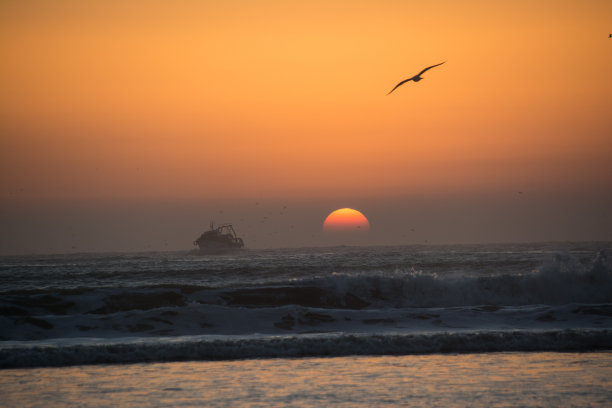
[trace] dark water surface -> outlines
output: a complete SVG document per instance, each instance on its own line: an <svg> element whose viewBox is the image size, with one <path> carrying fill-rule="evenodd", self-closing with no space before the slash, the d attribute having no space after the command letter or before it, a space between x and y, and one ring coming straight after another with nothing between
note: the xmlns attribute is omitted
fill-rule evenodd
<svg viewBox="0 0 612 408"><path fill-rule="evenodd" d="M0 258L0 368L93 364L320 356L387 355L505 351L591 351L612 349L612 273L609 255L611 243L545 243L541 244L450 246L348 247L246 251L224 256L194 256L183 252L126 254L85 254L7 257Z"/></svg>

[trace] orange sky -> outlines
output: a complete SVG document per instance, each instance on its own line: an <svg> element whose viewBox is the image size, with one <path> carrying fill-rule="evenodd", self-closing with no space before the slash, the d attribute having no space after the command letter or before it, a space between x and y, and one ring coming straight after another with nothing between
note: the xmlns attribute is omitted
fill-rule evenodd
<svg viewBox="0 0 612 408"><path fill-rule="evenodd" d="M608 1L221 1L32 1L2 1L0 13L0 199L5 207L84 200L111 202L206 202L229 198L240 200L312 200L356 208L350 199L378 200L381 205L399 196L426 197L453 194L491 194L502 191L548 191L563 195L586 190L592 197L609 196L612 183L612 79L612 3ZM423 82L406 84L387 97L386 93L398 82L442 60L446 63L425 73Z"/></svg>

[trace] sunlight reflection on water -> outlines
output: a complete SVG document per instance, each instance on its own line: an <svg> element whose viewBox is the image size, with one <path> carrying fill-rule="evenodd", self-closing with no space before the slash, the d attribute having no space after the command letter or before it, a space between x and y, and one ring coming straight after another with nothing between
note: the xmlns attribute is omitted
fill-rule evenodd
<svg viewBox="0 0 612 408"><path fill-rule="evenodd" d="M59 368L17 369L0 371L0 393L3 397L3 406L12 407L63 406L158 406L265 407L284 406L307 407L330 406L353 407L390 406L443 406L447 407L482 406L607 406L612 403L612 352L598 353L506 353L443 355L280 359L267 359L215 362L183 362L151 364L84 366Z"/></svg>

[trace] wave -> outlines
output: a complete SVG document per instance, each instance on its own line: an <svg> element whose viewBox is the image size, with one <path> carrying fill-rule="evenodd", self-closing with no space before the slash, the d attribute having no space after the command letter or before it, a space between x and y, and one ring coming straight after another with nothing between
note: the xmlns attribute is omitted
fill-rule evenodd
<svg viewBox="0 0 612 408"><path fill-rule="evenodd" d="M80 287L59 289L40 287L34 290L21 290L2 293L0 297L0 340L31 340L66 337L119 337L138 333L143 336L216 334L279 333L289 329L296 333L311 330L313 325L325 332L337 331L362 332L370 320L396 327L426 329L417 322L427 319L426 326L500 329L504 327L551 328L550 322L556 322L555 328L609 328L612 315L610 308L612 288L612 273L606 253L601 250L593 260L577 259L570 255L559 254L539 268L519 273L484 274L426 272L412 268L379 271L374 270L309 274L297 277L280 274L269 280L248 283L238 280L231 286L210 286L204 278L200 283L150 282L143 278L139 287ZM514 326L520 321L525 326Z"/></svg>
<svg viewBox="0 0 612 408"><path fill-rule="evenodd" d="M399 268L392 271L367 271L360 273L335 272L294 278L285 278L258 284L238 284L228 287L212 287L206 284L158 283L147 284L143 277L140 287L76 287L60 289L48 288L5 292L0 299L0 309L8 310L20 308L22 314L39 313L59 314L76 313L94 313L139 310L199 303L241 307L276 307L290 304L310 307L359 309L369 307L442 307L490 304L495 305L510 305L588 303L609 303L612 290L612 271L605 252L600 252L593 261L585 265L567 255L557 255L552 261L533 271L524 273L477 276L461 274L444 275L412 269L404 270Z"/></svg>
<svg viewBox="0 0 612 408"><path fill-rule="evenodd" d="M585 351L604 350L612 348L612 330L510 331L455 333L411 334L397 335L393 334L343 335L242 338L204 339L177 341L160 340L148 342L139 341L122 343L32 346L17 346L0 349L0 369L14 368L95 364L113 364L205 360L227 360L257 358L330 357L353 355L398 355L444 353L506 352L511 351Z"/></svg>
<svg viewBox="0 0 612 408"><path fill-rule="evenodd" d="M427 273L413 269L405 270L397 269L393 272L369 272L362 274L335 273L325 277L287 281L285 285L252 287L224 291L219 295L228 305L251 307L270 307L291 304L313 307L358 309L368 307L445 307L489 304L494 305L518 305L541 304L555 305L573 303L602 303L610 301L612 290L612 272L605 253L600 251L590 264L583 265L570 256L561 254L542 267L529 273L479 276L467 275L442 275L435 273Z"/></svg>

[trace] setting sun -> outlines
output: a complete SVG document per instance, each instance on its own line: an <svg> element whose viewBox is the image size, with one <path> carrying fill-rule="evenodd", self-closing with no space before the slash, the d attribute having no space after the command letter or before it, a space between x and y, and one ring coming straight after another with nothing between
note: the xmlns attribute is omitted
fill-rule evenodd
<svg viewBox="0 0 612 408"><path fill-rule="evenodd" d="M334 211L328 215L323 224L323 231L353 231L357 230L362 231L368 231L370 227L368 219L359 211L349 208L343 208Z"/></svg>

